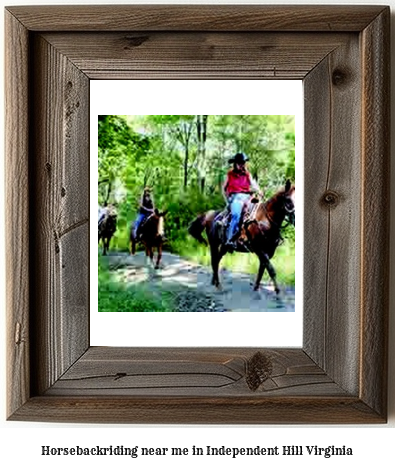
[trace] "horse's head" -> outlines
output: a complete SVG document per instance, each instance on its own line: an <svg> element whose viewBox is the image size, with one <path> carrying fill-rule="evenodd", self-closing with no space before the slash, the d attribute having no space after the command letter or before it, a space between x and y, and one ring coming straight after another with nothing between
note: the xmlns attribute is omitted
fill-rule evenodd
<svg viewBox="0 0 395 470"><path fill-rule="evenodd" d="M295 185L291 185L290 179L289 181L288 179L285 186L285 190L282 197L283 197L283 205L285 212L285 216L291 224L295 226Z"/></svg>
<svg viewBox="0 0 395 470"><path fill-rule="evenodd" d="M167 212L167 210L160 212L156 210L158 212L156 212L158 219L158 226L157 230L158 236L163 237L164 235L164 218Z"/></svg>
<svg viewBox="0 0 395 470"><path fill-rule="evenodd" d="M272 196L265 204L262 204L262 210L257 213L257 218L261 223L266 220L269 226L277 227L281 227L285 218L289 224L295 225L295 186L291 184L290 180L287 180L285 187Z"/></svg>
<svg viewBox="0 0 395 470"><path fill-rule="evenodd" d="M142 232L143 236L147 236L155 238L159 236L162 237L164 236L164 217L168 211L160 211L156 208L153 213L149 216L147 220L144 224L142 228Z"/></svg>
<svg viewBox="0 0 395 470"><path fill-rule="evenodd" d="M156 207L154 211L155 216L160 217L165 217L166 213L167 215L168 210L163 211L159 211Z"/></svg>

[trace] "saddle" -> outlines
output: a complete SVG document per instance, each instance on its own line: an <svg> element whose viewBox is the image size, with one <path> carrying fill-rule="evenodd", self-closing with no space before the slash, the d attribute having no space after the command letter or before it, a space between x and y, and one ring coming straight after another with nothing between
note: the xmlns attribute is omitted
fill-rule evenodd
<svg viewBox="0 0 395 470"><path fill-rule="evenodd" d="M244 205L242 210L238 232L236 236L238 244L245 245L248 243L248 239L246 233L243 229L253 222L255 217L255 212L257 208L257 200L252 199ZM225 243L227 229L230 223L231 219L231 213L228 206L217 215L214 220L214 224L217 228L220 239Z"/></svg>

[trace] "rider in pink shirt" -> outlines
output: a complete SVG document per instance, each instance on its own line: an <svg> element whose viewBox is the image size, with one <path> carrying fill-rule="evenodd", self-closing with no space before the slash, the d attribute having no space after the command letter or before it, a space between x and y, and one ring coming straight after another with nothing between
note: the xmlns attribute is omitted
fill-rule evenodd
<svg viewBox="0 0 395 470"><path fill-rule="evenodd" d="M244 166L248 159L244 153L238 153L228 161L233 164L233 168L228 173L223 188L225 199L227 200L231 214L231 220L227 230L227 235L226 246L229 251L233 251L236 247L234 242L234 238L239 230L240 219L244 204L248 201L252 192L260 192L258 185Z"/></svg>

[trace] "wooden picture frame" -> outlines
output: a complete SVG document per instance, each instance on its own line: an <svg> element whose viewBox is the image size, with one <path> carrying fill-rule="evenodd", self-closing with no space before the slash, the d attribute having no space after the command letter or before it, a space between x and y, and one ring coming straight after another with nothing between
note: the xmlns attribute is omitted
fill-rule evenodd
<svg viewBox="0 0 395 470"><path fill-rule="evenodd" d="M387 418L387 349L389 239L389 8L380 6L123 6L70 6L10 7L6 8L6 159L7 248L7 415L9 420L117 423L304 423L385 423ZM302 349L210 348L127 348L89 347L89 83L92 79L195 78L224 79L300 79L304 80L305 108L304 335Z"/></svg>

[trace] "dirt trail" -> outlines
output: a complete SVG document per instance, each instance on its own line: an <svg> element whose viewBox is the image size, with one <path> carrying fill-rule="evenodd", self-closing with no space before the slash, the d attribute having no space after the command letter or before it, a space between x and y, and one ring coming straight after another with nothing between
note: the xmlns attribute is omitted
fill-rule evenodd
<svg viewBox="0 0 395 470"><path fill-rule="evenodd" d="M173 294L178 311L249 311L253 312L268 311L295 311L295 294L294 287L279 286L282 290L280 302L277 300L274 292L270 285L263 283L260 291L254 292L253 287L254 276L246 274L231 272L225 269L220 270L221 289L220 290L211 285L211 269L194 263L179 256L164 251L161 269L155 270L142 251L133 256L123 253L117 253L111 252L106 258L110 270L114 272L119 280L125 284L135 285L139 283L148 283L155 296L165 289Z"/></svg>

